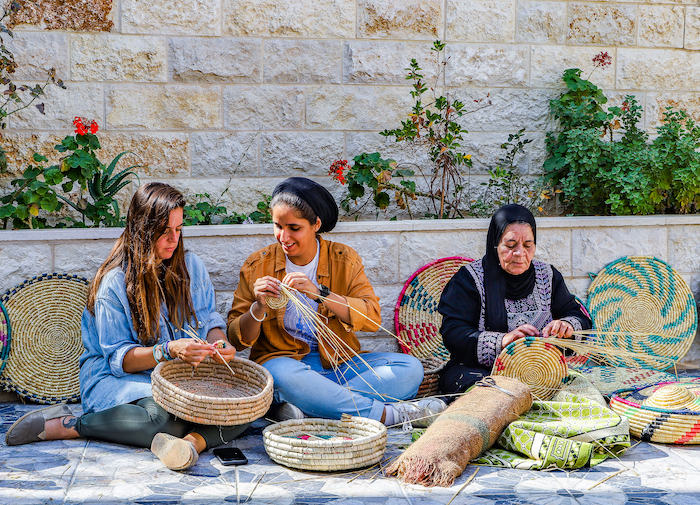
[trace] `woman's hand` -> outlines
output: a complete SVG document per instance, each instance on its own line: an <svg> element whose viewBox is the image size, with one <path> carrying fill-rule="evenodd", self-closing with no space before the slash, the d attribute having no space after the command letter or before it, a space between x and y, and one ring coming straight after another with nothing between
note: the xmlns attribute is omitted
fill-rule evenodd
<svg viewBox="0 0 700 505"><path fill-rule="evenodd" d="M514 330L510 332L505 334L502 340L501 348L504 348L511 343L519 339L529 336L537 336L540 334L539 330L535 327L529 324L525 324L520 326Z"/></svg>
<svg viewBox="0 0 700 505"><path fill-rule="evenodd" d="M185 362L195 366L202 362L205 358L215 355L214 344L200 342L194 339L188 338L183 338L169 342L168 347L170 354L173 358L178 358Z"/></svg>
<svg viewBox="0 0 700 505"><path fill-rule="evenodd" d="M542 332L542 336L545 337L554 336L558 338L572 338L574 329L572 325L566 321L558 320L553 320L545 326Z"/></svg>
<svg viewBox="0 0 700 505"><path fill-rule="evenodd" d="M282 281L286 285L296 289L300 292L304 294L310 299L314 301L319 297L320 293L319 289L305 274L298 272L293 272L286 275Z"/></svg>
<svg viewBox="0 0 700 505"><path fill-rule="evenodd" d="M261 307L265 307L265 302L267 297L278 297L280 292L279 287L279 281L273 277L269 276L263 276L256 280L253 286L253 292L256 300Z"/></svg>
<svg viewBox="0 0 700 505"><path fill-rule="evenodd" d="M213 356L213 360L218 363L228 362L234 359L236 353L236 349L227 341L222 340L224 347L218 347L217 345L216 351L218 351L218 354L215 352Z"/></svg>

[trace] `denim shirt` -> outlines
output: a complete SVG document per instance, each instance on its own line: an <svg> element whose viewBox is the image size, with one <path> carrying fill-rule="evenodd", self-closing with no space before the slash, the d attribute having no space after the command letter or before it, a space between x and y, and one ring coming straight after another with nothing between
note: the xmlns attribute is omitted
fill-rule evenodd
<svg viewBox="0 0 700 505"><path fill-rule="evenodd" d="M121 268L115 268L107 273L101 281L95 301L94 316L85 308L82 317L82 339L85 350L80 359L80 389L84 413L103 411L116 405L125 404L152 395L150 377L152 370L134 373L125 372L123 368L124 357L130 349L141 346L134 328L126 292L125 275ZM190 279L190 289L193 306L199 323L197 334L204 340L210 330L217 327L226 331L224 320L215 308L215 293L207 271L200 258L188 252L185 257ZM158 343L189 337L170 323L167 310L163 304L159 326Z"/></svg>

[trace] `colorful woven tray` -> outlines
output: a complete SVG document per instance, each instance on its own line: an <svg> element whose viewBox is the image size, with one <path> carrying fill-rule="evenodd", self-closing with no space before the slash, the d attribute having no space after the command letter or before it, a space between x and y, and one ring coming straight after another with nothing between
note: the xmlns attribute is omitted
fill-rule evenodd
<svg viewBox="0 0 700 505"><path fill-rule="evenodd" d="M590 285L588 292L588 306L593 322L594 328L600 332L619 332L613 335L599 334L596 338L597 343L607 347L637 353L637 357L608 356L609 364L618 366L652 368L658 370L666 370L683 357L689 349L695 337L697 329L697 308L692 292L686 282L670 265L656 258L645 256L630 256L615 261L604 268Z"/></svg>
<svg viewBox="0 0 700 505"><path fill-rule="evenodd" d="M420 398L424 397L437 395L439 390L439 382L441 369L442 370L447 363L436 357L432 356L428 358L419 358L423 366L424 372L424 378L419 387L416 398Z"/></svg>
<svg viewBox="0 0 700 505"><path fill-rule="evenodd" d="M676 377L670 373L651 369L641 368L598 366L576 368L576 370L586 377L602 395L608 396L617 391L650 386L662 382L676 381Z"/></svg>
<svg viewBox="0 0 700 505"><path fill-rule="evenodd" d="M4 305L0 302L0 376L2 373L10 353L11 337L11 325Z"/></svg>
<svg viewBox="0 0 700 505"><path fill-rule="evenodd" d="M473 260L468 258L460 257L447 257L432 262L422 267L413 274L405 284L399 296L395 309L395 326L400 345L403 352L421 358L435 356L445 361L449 360L449 353L444 346L439 330L442 322L442 316L436 311L443 289L448 282L460 268Z"/></svg>
<svg viewBox="0 0 700 505"><path fill-rule="evenodd" d="M695 378L685 382L668 382L631 390L619 392L610 399L610 408L620 415L629 419L631 435L646 441L679 444L700 444L700 379Z"/></svg>
<svg viewBox="0 0 700 505"><path fill-rule="evenodd" d="M542 339L531 337L526 337L514 341L504 348L494 363L491 374L507 376L521 381L530 387L533 398L540 401L548 400L558 391L567 380L568 372L567 364L562 353L558 348Z"/></svg>
<svg viewBox="0 0 700 505"><path fill-rule="evenodd" d="M78 360L83 351L81 335L81 317L86 304L89 282L84 278L66 274L52 273L28 279L2 296L2 300L12 325L12 345L1 379L3 385L23 397L39 403L47 404L79 401Z"/></svg>

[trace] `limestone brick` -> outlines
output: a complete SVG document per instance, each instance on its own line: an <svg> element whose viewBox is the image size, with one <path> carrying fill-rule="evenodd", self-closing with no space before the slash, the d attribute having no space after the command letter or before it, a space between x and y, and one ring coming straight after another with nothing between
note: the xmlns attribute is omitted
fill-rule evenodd
<svg viewBox="0 0 700 505"><path fill-rule="evenodd" d="M404 282L419 268L437 259L452 256L460 256L475 259L481 258L485 251L486 235L484 231L478 230L447 232L416 232L401 234L399 245L399 278Z"/></svg>
<svg viewBox="0 0 700 505"><path fill-rule="evenodd" d="M471 156L472 166L469 173L487 175L488 171L494 169L498 166L502 168L509 168L499 161L506 156L506 150L501 149L501 145L507 141L508 133L504 132L475 132L467 134L461 143L462 147L461 151ZM520 153L515 156L514 163L517 172L521 174L527 174L529 170L527 157L525 153Z"/></svg>
<svg viewBox="0 0 700 505"><path fill-rule="evenodd" d="M515 38L516 42L527 43L564 44L566 40L568 30L567 23L566 11L561 2L550 2L533 0L531 1L519 1L517 4L516 23L517 21Z"/></svg>
<svg viewBox="0 0 700 505"><path fill-rule="evenodd" d="M373 288L375 293L380 299L382 326L395 334L394 317L394 309L405 280L401 280L401 283L387 285L379 284L373 284ZM393 337L389 337L390 340L395 346L396 342ZM379 333L384 334L384 333L380 328Z"/></svg>
<svg viewBox="0 0 700 505"><path fill-rule="evenodd" d="M169 129L213 129L222 128L220 88L184 85L166 85L162 86L150 85L137 86L129 85L111 85L106 92L107 123L110 128L162 130Z"/></svg>
<svg viewBox="0 0 700 505"><path fill-rule="evenodd" d="M316 0L312 2L301 2L294 0L223 0L223 14L224 33L236 36L289 37L326 38L346 38L353 37L355 32L355 0Z"/></svg>
<svg viewBox="0 0 700 505"><path fill-rule="evenodd" d="M80 276L90 280L94 277L98 269L108 256L114 244L114 240L97 240L86 242L66 242L57 244L54 248L54 271L61 273L67 273Z"/></svg>
<svg viewBox="0 0 700 505"><path fill-rule="evenodd" d="M562 77L564 70L571 68L580 68L584 78L591 74L595 66L593 58L601 52L607 52L613 58L612 65L596 68L591 78L596 85L602 88L615 88L615 68L617 56L615 50L605 47L532 46L531 53L531 78L530 87L535 88L551 87L561 89L565 87Z"/></svg>
<svg viewBox="0 0 700 505"><path fill-rule="evenodd" d="M674 110L685 110L692 119L696 121L700 121L700 95L693 93L648 93L646 103L646 125L648 129L657 128L662 125L663 118L667 107L673 107Z"/></svg>
<svg viewBox="0 0 700 505"><path fill-rule="evenodd" d="M108 163L120 153L130 151L120 159L117 169L123 169L133 165L140 165L136 170L141 176L161 178L185 177L189 175L190 142L188 136L183 133L123 133L107 131L99 135L102 148L98 155L102 163Z"/></svg>
<svg viewBox="0 0 700 505"><path fill-rule="evenodd" d="M79 81L142 81L165 82L167 78L166 50L165 39L158 37L137 37L112 34L73 34L71 38L71 65L72 79Z"/></svg>
<svg viewBox="0 0 700 505"><path fill-rule="evenodd" d="M411 43L387 41L374 41L352 40L345 42L343 49L343 82L354 84L389 84L400 85L413 84L406 77L411 60L416 59L424 77L423 82L431 85L435 82L437 70L436 52L431 50L432 45L426 42L420 43Z"/></svg>
<svg viewBox="0 0 700 505"><path fill-rule="evenodd" d="M332 83L337 84L341 82L341 45L340 41L320 40L275 39L277 40L266 40L263 45L264 61L264 83L313 84Z"/></svg>
<svg viewBox="0 0 700 505"><path fill-rule="evenodd" d="M305 101L303 88L296 86L278 86L267 85L263 86L230 86L225 88L224 95L224 120L226 128L232 130L242 130L299 129L303 126Z"/></svg>
<svg viewBox="0 0 700 505"><path fill-rule="evenodd" d="M63 137L55 134L43 133L25 133L10 132L2 134L2 146L6 153L8 161L8 170L6 173L13 176L12 178L19 176L27 167L29 163L35 164L32 158L34 153L38 153L47 157L49 161L44 164L47 166L58 163L63 154L55 151L54 146L60 143Z"/></svg>
<svg viewBox="0 0 700 505"><path fill-rule="evenodd" d="M258 176L258 134L243 132L202 132L192 134L192 176L197 177L222 177L226 175L247 176Z"/></svg>
<svg viewBox="0 0 700 505"><path fill-rule="evenodd" d="M396 161L399 167L408 168L418 172L418 168L428 169L431 165L428 154L427 147L419 143L405 142L396 142L394 138L381 136L378 132L348 132L346 135L346 145L348 161L353 165L353 158L362 153L370 153L379 152L384 159L392 159Z"/></svg>
<svg viewBox="0 0 700 505"><path fill-rule="evenodd" d="M587 302L588 294L588 288L591 282L589 278L565 278L565 283L567 287L572 294L576 296L585 303Z"/></svg>
<svg viewBox="0 0 700 505"><path fill-rule="evenodd" d="M261 141L261 174L267 176L327 176L330 164L335 160L343 157L343 146L344 140L342 132L278 132L263 134Z"/></svg>
<svg viewBox="0 0 700 505"><path fill-rule="evenodd" d="M188 202L195 203L203 200L199 195L209 194L211 202L215 202L226 207L229 212L243 213L247 215L256 210L258 202L263 201L266 195L270 196L274 188L284 178L237 177L227 177L215 178L211 177L203 178L179 178L171 182L173 186L182 191Z"/></svg>
<svg viewBox="0 0 700 505"><path fill-rule="evenodd" d="M43 116L37 109L34 104L9 117L9 126L14 129L29 129L33 130L42 129L54 130L69 129L72 133L73 129L72 123L75 116L79 116L96 120L100 127L104 127L103 112L103 90L100 84L74 83L65 89L50 84L44 91L45 95L34 103L45 103Z"/></svg>
<svg viewBox="0 0 700 505"><path fill-rule="evenodd" d="M371 284L394 284L400 282L398 257L399 253L399 235L395 233L356 233L348 234L337 232L324 238L345 244L353 248L362 258L365 272Z"/></svg>
<svg viewBox="0 0 700 505"><path fill-rule="evenodd" d="M684 27L684 8L679 6L673 6L657 5L651 6L643 5L639 7L639 46L664 47L674 47L678 48L683 47Z"/></svg>
<svg viewBox="0 0 700 505"><path fill-rule="evenodd" d="M155 0L147 2L136 0L121 0L121 20L123 33L138 34L193 35L221 35L221 3L217 0Z"/></svg>
<svg viewBox="0 0 700 505"><path fill-rule="evenodd" d="M63 0L19 0L20 9L11 15L7 24L13 28L24 25L45 30L71 30L87 32L109 31L113 29L118 9L117 3L110 0L85 0L78 2L67 2Z"/></svg>
<svg viewBox="0 0 700 505"><path fill-rule="evenodd" d="M539 229L537 235L536 253L535 258L550 264L559 270L565 278L572 276L571 252L571 231L567 229L558 229Z"/></svg>
<svg viewBox="0 0 700 505"><path fill-rule="evenodd" d="M695 50L700 49L700 7L688 6L686 9L684 30L684 49Z"/></svg>
<svg viewBox="0 0 700 505"><path fill-rule="evenodd" d="M14 32L14 37L5 37L4 41L8 51L14 55L15 61L18 65L12 77L17 80L46 81L50 69L55 69L57 78L65 80L69 79L68 36L64 33L49 33L41 32L37 33L23 32Z"/></svg>
<svg viewBox="0 0 700 505"><path fill-rule="evenodd" d="M20 242L0 243L0 277L4 286L3 293L7 290L34 276L53 272L53 260L51 247L46 244L24 245Z"/></svg>
<svg viewBox="0 0 700 505"><path fill-rule="evenodd" d="M608 3L575 3L570 5L569 26L569 41L574 44L587 44L621 46L635 45L635 41L637 9L636 5L631 5Z"/></svg>
<svg viewBox="0 0 700 505"><path fill-rule="evenodd" d="M528 52L526 46L496 45L475 45L453 44L446 47L449 60L446 70L446 83L450 86L478 86L482 87L495 86L522 87L527 85L529 81L528 68Z"/></svg>
<svg viewBox="0 0 700 505"><path fill-rule="evenodd" d="M689 225L685 226L674 226L668 228L668 261L677 271L684 272L700 272L700 243L697 239L700 235L700 226L696 225Z"/></svg>
<svg viewBox="0 0 700 505"><path fill-rule="evenodd" d="M332 130L381 130L400 126L400 121L406 118L413 103L410 95L405 88L392 88L381 86L322 86L307 91L306 122L307 127L311 129Z"/></svg>
<svg viewBox="0 0 700 505"><path fill-rule="evenodd" d="M439 0L405 0L401 2L396 2L392 0L359 0L357 7L358 29L359 37L376 38L394 38L420 40L442 39L442 8L443 2Z"/></svg>
<svg viewBox="0 0 700 505"><path fill-rule="evenodd" d="M169 71L171 78L178 82L215 82L238 83L256 83L261 81L262 67L261 41L257 39L246 39L195 37L175 37L169 39L168 45Z"/></svg>
<svg viewBox="0 0 700 505"><path fill-rule="evenodd" d="M447 21L446 40L453 41L505 43L515 41L515 12L516 0L449 0L447 6Z"/></svg>
<svg viewBox="0 0 700 505"><path fill-rule="evenodd" d="M645 90L672 90L679 91L696 89L696 76L700 70L700 53L667 49L618 49L617 54L617 80L616 87L620 89Z"/></svg>
<svg viewBox="0 0 700 505"><path fill-rule="evenodd" d="M226 290L216 290L216 310L223 317L226 322L227 318L228 312L231 309L234 296L234 290L238 283L238 277L231 279L226 283ZM240 352L235 355L241 357Z"/></svg>

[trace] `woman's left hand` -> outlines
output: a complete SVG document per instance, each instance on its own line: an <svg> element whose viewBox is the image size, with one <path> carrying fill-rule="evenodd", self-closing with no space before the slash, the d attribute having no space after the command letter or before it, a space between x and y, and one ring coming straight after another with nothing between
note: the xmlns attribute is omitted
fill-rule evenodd
<svg viewBox="0 0 700 505"><path fill-rule="evenodd" d="M222 340L226 347L220 348L217 347L218 354L215 353L212 357L215 362L219 363L228 362L234 359L236 353L236 349L228 341Z"/></svg>
<svg viewBox="0 0 700 505"><path fill-rule="evenodd" d="M306 295L309 299L316 300L320 294L320 290L305 274L298 272L293 272L286 275L282 281L282 283L293 288Z"/></svg>
<svg viewBox="0 0 700 505"><path fill-rule="evenodd" d="M545 326L545 327L542 331L542 336L545 337L554 336L558 338L572 338L574 329L572 325L566 321L558 320L553 320Z"/></svg>

